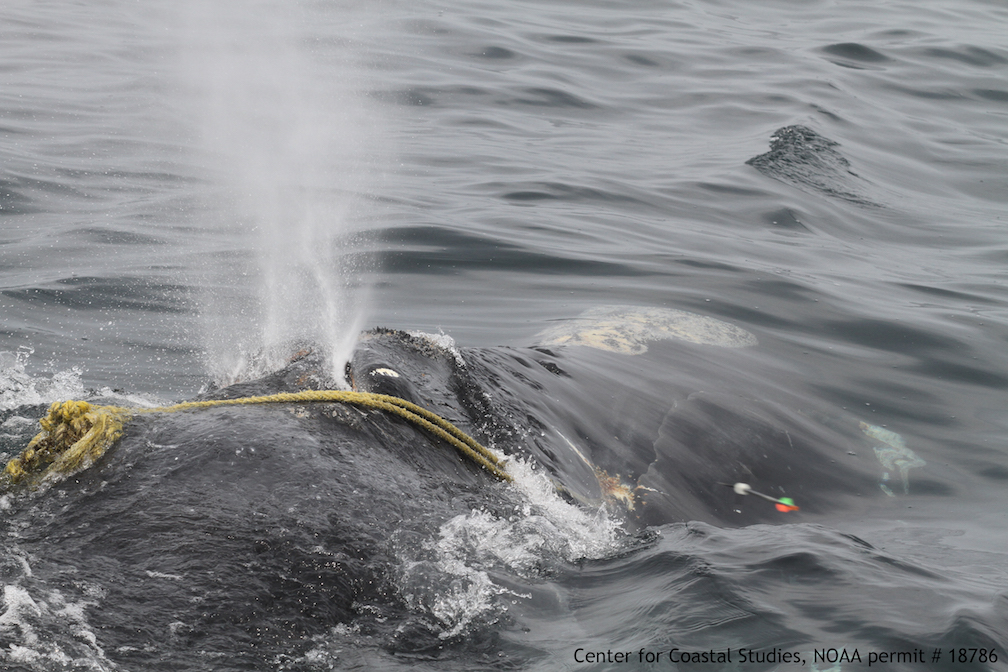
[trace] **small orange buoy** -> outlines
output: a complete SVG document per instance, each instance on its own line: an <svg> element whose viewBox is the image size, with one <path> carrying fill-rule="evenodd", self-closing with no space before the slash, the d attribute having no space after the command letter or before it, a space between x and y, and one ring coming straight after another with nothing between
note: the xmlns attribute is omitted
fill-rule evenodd
<svg viewBox="0 0 1008 672"><path fill-rule="evenodd" d="M777 510L783 512L798 511L799 507L795 505L792 499L784 497L786 498L780 498L775 505Z"/></svg>

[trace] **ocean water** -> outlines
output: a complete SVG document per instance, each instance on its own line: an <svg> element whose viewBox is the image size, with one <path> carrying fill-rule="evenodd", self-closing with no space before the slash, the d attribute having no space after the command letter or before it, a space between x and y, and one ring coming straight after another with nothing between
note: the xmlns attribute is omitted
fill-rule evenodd
<svg viewBox="0 0 1008 672"><path fill-rule="evenodd" d="M872 653L924 653L871 666L892 670L1004 668L1008 634L1008 309L1008 7L994 0L863 2L399 2L10 2L0 8L0 450L6 459L26 446L47 403L80 397L142 407L182 399L275 372L308 342L322 355L319 376L337 384L363 330L377 325L421 334L470 377L472 404L496 418L459 417L469 430L515 460L516 485L477 487L467 477L380 497L369 474L400 471L366 459L330 463L325 425L298 428L286 412L262 411L140 423L104 463L44 491L0 496L0 666L10 670L437 669L624 670L629 669L858 670ZM594 467L639 488L635 509L597 496ZM788 513L719 485L744 480L759 492L792 497L802 510ZM671 648L730 652L733 662L669 662ZM689 338L714 324L752 336L742 344ZM631 651L629 660L586 661L585 652ZM201 462L190 447L210 447L231 461ZM413 441L386 427L373 444ZM862 660L815 659L832 648ZM670 332L676 311L697 315Z"/></svg>

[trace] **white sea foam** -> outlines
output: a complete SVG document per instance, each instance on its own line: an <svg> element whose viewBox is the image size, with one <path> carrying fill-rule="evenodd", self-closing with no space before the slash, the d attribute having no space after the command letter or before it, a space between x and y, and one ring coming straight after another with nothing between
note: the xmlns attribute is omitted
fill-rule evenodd
<svg viewBox="0 0 1008 672"><path fill-rule="evenodd" d="M32 622L42 615L42 609L32 598L26 590L16 585L9 584L4 586L3 594L4 610L0 617L0 632L10 639L19 639L23 645L29 647L38 643L38 637Z"/></svg>
<svg viewBox="0 0 1008 672"><path fill-rule="evenodd" d="M104 404L136 408L150 408L167 404L165 400L147 394L127 393L113 390L108 387L102 387L95 392L94 396Z"/></svg>
<svg viewBox="0 0 1008 672"><path fill-rule="evenodd" d="M441 525L436 538L424 542L419 558L404 558L400 570L399 588L410 607L433 617L441 626L440 637L449 638L463 634L476 623L494 621L504 608L500 595L520 599L526 596L494 583L491 572L502 571L527 580L535 580L562 569L565 563L607 556L618 550L624 535L619 522L603 507L593 511L580 508L560 499L551 481L529 462L511 459L506 467L515 480L511 491L516 497L513 511L504 516L485 510L476 510L454 517Z"/></svg>
<svg viewBox="0 0 1008 672"><path fill-rule="evenodd" d="M102 671L117 669L114 663L108 660L86 618L85 608L92 603L68 601L59 591L51 590L38 599L32 597L28 590L18 585L9 584L4 586L3 597L4 609L0 616L0 635L9 642L6 649L0 649L0 661L24 665L30 669L49 670L54 667Z"/></svg>
<svg viewBox="0 0 1008 672"><path fill-rule="evenodd" d="M16 352L4 351L0 352L0 411L27 405L47 404L71 398L79 398L85 394L82 382L82 371L76 367L46 375L32 375L25 371L33 349L21 346Z"/></svg>
<svg viewBox="0 0 1008 672"><path fill-rule="evenodd" d="M513 486L522 493L529 503L528 515L535 514L556 528L558 540L562 540L563 558L569 562L606 557L616 550L626 535L619 520L611 515L605 506L592 510L579 507L564 500L557 495L555 485L533 462L514 458L507 461L506 466L508 472L514 479Z"/></svg>
<svg viewBox="0 0 1008 672"><path fill-rule="evenodd" d="M171 580L180 581L184 579L184 577L180 575L149 570L145 570L145 572L149 577L153 578L157 578Z"/></svg>
<svg viewBox="0 0 1008 672"><path fill-rule="evenodd" d="M14 546L8 545L0 559L5 566L5 574L11 582L3 585L0 603L0 641L7 645L0 649L0 668L16 665L32 670L73 669L103 671L117 669L116 665L107 659L95 633L86 619L86 608L96 604L95 600L105 594L98 586L84 586L84 600L67 599L61 591L45 588L33 580L33 573L27 559Z"/></svg>

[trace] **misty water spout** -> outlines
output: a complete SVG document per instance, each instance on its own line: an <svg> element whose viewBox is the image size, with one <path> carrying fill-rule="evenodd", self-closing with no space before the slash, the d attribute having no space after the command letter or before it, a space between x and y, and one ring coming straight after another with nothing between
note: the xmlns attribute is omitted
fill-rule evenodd
<svg viewBox="0 0 1008 672"><path fill-rule="evenodd" d="M363 263L351 246L366 217L365 197L376 162L378 136L374 111L368 109L349 48L316 39L312 27L322 21L337 23L340 17L282 2L250 2L191 3L177 29L180 37L180 109L193 121L198 155L211 184L205 216L198 218L206 268L199 304L205 326L207 363L210 374L222 385L280 367L296 343L310 342L325 349L334 375L340 370L362 325L365 291L361 279Z"/></svg>

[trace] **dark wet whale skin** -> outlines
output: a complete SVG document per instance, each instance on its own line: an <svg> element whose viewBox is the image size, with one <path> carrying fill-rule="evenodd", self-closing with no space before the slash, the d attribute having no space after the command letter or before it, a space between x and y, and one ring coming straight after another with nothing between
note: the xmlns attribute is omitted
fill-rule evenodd
<svg viewBox="0 0 1008 672"><path fill-rule="evenodd" d="M656 397L634 378L637 367L653 367L652 362L586 348L463 349L459 358L424 339L396 331L379 329L365 334L348 368L356 385L362 390L400 394L435 411L507 453L529 458L546 467L561 488L586 505L599 505L603 497L594 468L620 479L635 491L632 510L625 511L627 522L636 527L692 520L735 526L783 520L772 506L744 506L736 493L718 483L749 482L773 495L795 497L809 515L841 512L878 496L878 464L863 456L852 461L853 446L870 455L855 422L829 409L810 408L806 400L746 390L730 379L719 385L707 378L704 391L688 388ZM693 354L698 346L675 344L665 346L678 369L686 368L682 356ZM675 379L676 369L655 372L656 379ZM384 368L401 373L397 378L374 373Z"/></svg>
<svg viewBox="0 0 1008 672"><path fill-rule="evenodd" d="M220 408L133 418L120 442L93 467L43 493L15 501L10 516L20 528L20 545L34 553L34 580L63 587L69 593L91 588L104 592L103 606L88 617L110 657L126 666L201 669L208 664L199 651L227 651L227 661L214 661L214 669L257 669L337 625L352 623L392 650L421 650L438 643L438 625L425 615L410 612L396 591L394 574L402 548L431 537L445 520L476 508L513 507L503 485L444 445L396 418L339 404L310 404ZM204 398L228 398L323 386L318 360L309 354L272 376L215 391Z"/></svg>
<svg viewBox="0 0 1008 672"><path fill-rule="evenodd" d="M350 624L391 651L424 651L444 645L429 614L409 609L396 589L396 573L403 557L422 557L423 545L447 519L481 508L506 517L517 495L449 448L396 418L339 404L287 404L213 409L134 418L118 445L92 468L42 494L16 500L10 513L23 547L34 553L35 579L73 591L104 590L103 608L88 615L105 648L122 665L204 667L200 651L227 651L228 663L217 669L256 669L338 624ZM641 486L634 510L624 512L630 527L689 519L736 525L775 519L770 507L750 507L736 514L733 492L714 483L749 476L757 482L816 485L806 496L790 491L808 511L857 482L870 494L874 476L829 463L828 436L810 421L771 404L757 405L736 395L694 394L668 406L666 400L615 383L611 374L627 366L627 357L575 348L562 351L498 348L452 352L426 339L389 329L365 333L347 371L358 390L397 394L433 410L489 446L542 465L570 498L594 507L603 501L594 467ZM306 351L276 374L211 392L203 398L227 398L332 386L317 355ZM380 369L394 370L399 376L371 375Z"/></svg>

